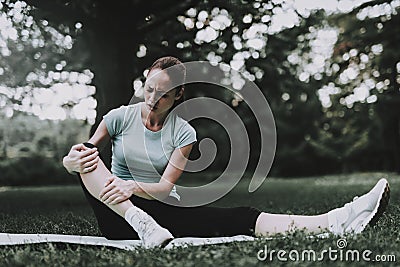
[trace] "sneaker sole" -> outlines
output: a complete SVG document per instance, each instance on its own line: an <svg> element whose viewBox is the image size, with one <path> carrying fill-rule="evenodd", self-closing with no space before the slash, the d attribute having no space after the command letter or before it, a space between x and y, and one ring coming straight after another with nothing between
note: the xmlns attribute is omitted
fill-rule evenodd
<svg viewBox="0 0 400 267"><path fill-rule="evenodd" d="M375 225L386 209L388 205L390 197L390 189L389 184L386 179L384 179L385 185L382 189L382 191L376 205L374 209L370 214L370 215L363 219L359 227L355 229L354 233L356 233L356 234L360 233L365 229L367 225L371 225L371 226Z"/></svg>
<svg viewBox="0 0 400 267"><path fill-rule="evenodd" d="M164 240L160 246L160 248L166 248L167 245L171 243L174 239L175 238L168 238L170 239L166 239L165 242Z"/></svg>

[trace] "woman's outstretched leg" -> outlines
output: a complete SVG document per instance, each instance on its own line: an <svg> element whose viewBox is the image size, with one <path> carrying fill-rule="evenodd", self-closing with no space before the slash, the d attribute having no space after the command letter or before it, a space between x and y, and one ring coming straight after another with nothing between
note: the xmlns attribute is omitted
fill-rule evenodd
<svg viewBox="0 0 400 267"><path fill-rule="evenodd" d="M100 200L99 196L101 191L104 189L104 185L108 177L113 176L103 163L100 158L97 168L91 172L85 173L80 174L82 180L84 185L91 195L97 199ZM126 200L120 203L113 205L103 203L119 215L123 217L125 216L126 211L130 208L134 206L130 200Z"/></svg>
<svg viewBox="0 0 400 267"><path fill-rule="evenodd" d="M108 204L104 204L126 220L138 234L142 241L145 247L153 247L161 245L169 240L173 238L172 234L166 229L162 227L149 215L141 209L133 205L133 203L128 199L117 204L110 205ZM99 196L106 182L108 177L112 176L111 172L105 166L101 159L99 159L97 168L94 170L88 173L81 174L82 181L88 192L96 199L100 200Z"/></svg>
<svg viewBox="0 0 400 267"><path fill-rule="evenodd" d="M328 228L328 215L326 214L311 216L294 215L282 214L272 214L263 212L257 219L255 230L256 235L271 235L281 233L292 232L298 229L302 229L310 233L317 233L326 232Z"/></svg>
<svg viewBox="0 0 400 267"><path fill-rule="evenodd" d="M307 232L316 234L324 232L330 232L334 234L341 235L348 233L352 233L357 234L363 231L368 224L374 224L384 211L388 204L390 194L389 185L386 179L380 179L372 190L360 197L356 197L353 201L344 205L343 207L334 209L324 214L312 216L261 213L256 222L255 231L255 235L267 235L290 232L297 229L302 229Z"/></svg>

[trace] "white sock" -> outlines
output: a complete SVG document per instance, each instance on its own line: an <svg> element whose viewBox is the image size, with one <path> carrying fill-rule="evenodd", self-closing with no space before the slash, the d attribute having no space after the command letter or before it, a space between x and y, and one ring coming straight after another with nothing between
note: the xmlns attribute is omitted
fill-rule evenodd
<svg viewBox="0 0 400 267"><path fill-rule="evenodd" d="M125 212L125 219L133 228L138 234L142 240L143 224L148 222L153 223L160 227L151 216L141 209L135 206L134 206L130 208Z"/></svg>

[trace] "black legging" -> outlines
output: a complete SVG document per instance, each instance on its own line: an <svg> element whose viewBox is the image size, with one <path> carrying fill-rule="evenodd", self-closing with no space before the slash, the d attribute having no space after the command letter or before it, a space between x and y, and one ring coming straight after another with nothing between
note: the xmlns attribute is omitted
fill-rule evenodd
<svg viewBox="0 0 400 267"><path fill-rule="evenodd" d="M257 208L249 207L221 208L205 206L199 207L179 207L166 204L156 200L149 200L133 195L129 198L133 204L145 211L155 219L159 224L167 229L172 233L174 237L205 237L230 236L242 234L247 235L254 235L254 230L256 221L261 212ZM103 203L90 194L84 185L79 174L79 180L86 196L92 208L97 219L99 228L103 235L108 239L120 240L121 239L139 239L137 234L124 218L114 212ZM172 197L169 197L171 201L179 201Z"/></svg>

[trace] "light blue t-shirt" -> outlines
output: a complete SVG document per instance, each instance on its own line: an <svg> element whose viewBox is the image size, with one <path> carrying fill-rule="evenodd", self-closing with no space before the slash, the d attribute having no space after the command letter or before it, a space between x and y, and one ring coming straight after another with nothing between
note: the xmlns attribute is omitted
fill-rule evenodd
<svg viewBox="0 0 400 267"><path fill-rule="evenodd" d="M154 132L146 128L142 122L141 113L142 102L136 104L120 107L112 110L103 116L108 132L111 137L112 145L112 155L111 172L118 177L125 180L133 179L136 181L150 183L158 183L167 165L172 153L176 149L188 145L197 141L195 129L189 123L172 112L167 117L161 130ZM178 195L174 186L169 195L181 200L179 195Z"/></svg>

